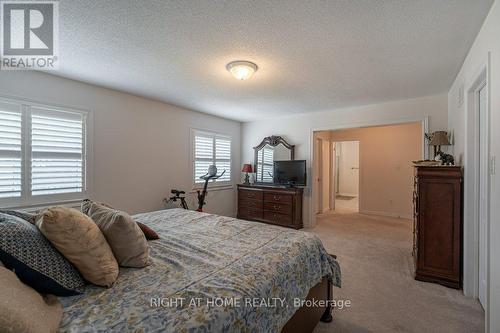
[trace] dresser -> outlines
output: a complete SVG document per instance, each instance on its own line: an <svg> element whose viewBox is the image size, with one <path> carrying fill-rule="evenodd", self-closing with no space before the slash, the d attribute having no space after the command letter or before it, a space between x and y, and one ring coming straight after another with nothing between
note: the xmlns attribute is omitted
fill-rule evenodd
<svg viewBox="0 0 500 333"><path fill-rule="evenodd" d="M415 175L413 201L414 202L413 253L415 269L415 280L438 283L453 288L460 289L462 285L462 232L463 228L462 217L462 168L457 166L416 166Z"/></svg>
<svg viewBox="0 0 500 333"><path fill-rule="evenodd" d="M303 192L303 188L288 188L275 186L249 185L240 184L238 187L238 212L237 217L240 219L262 222L272 224L298 229L303 228L302 210Z"/></svg>

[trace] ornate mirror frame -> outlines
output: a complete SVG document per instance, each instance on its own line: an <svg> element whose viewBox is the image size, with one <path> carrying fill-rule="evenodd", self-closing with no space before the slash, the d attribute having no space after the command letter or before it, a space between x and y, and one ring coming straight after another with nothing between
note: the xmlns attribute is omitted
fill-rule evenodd
<svg viewBox="0 0 500 333"><path fill-rule="evenodd" d="M265 137L260 144L254 147L253 146L254 152L254 170L257 170L258 153L260 149L262 149L264 146L269 145L274 147L280 145L278 144L283 144L286 148L290 150L290 159L294 161L294 151L295 145L292 145L287 142L283 137L279 136L276 136L272 135L274 136Z"/></svg>

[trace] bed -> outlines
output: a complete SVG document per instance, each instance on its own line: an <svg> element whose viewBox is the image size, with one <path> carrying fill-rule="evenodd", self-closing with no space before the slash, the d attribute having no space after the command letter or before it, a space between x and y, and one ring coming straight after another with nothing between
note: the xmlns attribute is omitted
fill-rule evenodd
<svg viewBox="0 0 500 333"><path fill-rule="evenodd" d="M320 240L312 234L264 224L209 214L179 209L171 209L135 215L134 219L151 227L160 234L160 240L150 241L151 255L151 265L141 269L121 268L119 277L113 288L107 289L89 285L83 295L60 298L64 312L60 332L127 332L284 332L307 320L318 322L313 313L320 312L327 321L331 310L329 305L318 310L301 307L299 300L310 298L331 299L331 285L340 286L340 267L334 258L327 254Z"/></svg>

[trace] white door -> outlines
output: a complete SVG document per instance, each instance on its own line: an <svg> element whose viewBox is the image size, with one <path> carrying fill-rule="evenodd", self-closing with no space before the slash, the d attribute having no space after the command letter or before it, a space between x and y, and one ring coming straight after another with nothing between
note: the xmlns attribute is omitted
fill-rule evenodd
<svg viewBox="0 0 500 333"><path fill-rule="evenodd" d="M339 142L340 146L339 173L339 194L350 196L359 196L359 141L342 141L344 142Z"/></svg>
<svg viewBox="0 0 500 333"><path fill-rule="evenodd" d="M478 92L478 100L479 130L479 217L479 280L479 301L485 310L487 301L487 280L487 232L489 220L489 162L488 139L489 135L488 126L487 101L487 87L485 84Z"/></svg>

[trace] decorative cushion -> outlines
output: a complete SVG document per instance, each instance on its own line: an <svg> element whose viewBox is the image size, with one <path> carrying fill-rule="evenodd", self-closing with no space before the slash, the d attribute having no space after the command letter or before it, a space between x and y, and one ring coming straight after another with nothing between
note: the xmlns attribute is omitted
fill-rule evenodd
<svg viewBox="0 0 500 333"><path fill-rule="evenodd" d="M23 219L32 224L36 223L35 222L36 214L31 214L31 213L20 210L0 210L0 213L6 214L18 217Z"/></svg>
<svg viewBox="0 0 500 333"><path fill-rule="evenodd" d="M53 207L47 209L38 215L36 219L36 224L42 233L52 244L56 248L77 268L86 280L96 285L109 287L116 281L119 271L118 265L112 251L103 235L95 223L87 216L75 209L63 207Z"/></svg>
<svg viewBox="0 0 500 333"><path fill-rule="evenodd" d="M136 222L139 227L144 234L147 240L154 240L159 239L159 235L152 229L148 226L142 223L138 222Z"/></svg>
<svg viewBox="0 0 500 333"><path fill-rule="evenodd" d="M149 263L149 248L144 234L136 223L127 213L107 207L98 203L87 200L82 203L82 212L86 213L98 226L106 238L117 260L119 265L127 267L146 267Z"/></svg>
<svg viewBox="0 0 500 333"><path fill-rule="evenodd" d="M13 270L22 281L42 293L53 294L59 296L67 296L76 295L82 293L84 289L84 280L78 272L47 240L40 232L37 227L20 218L10 215L0 214L0 259L7 268Z"/></svg>
<svg viewBox="0 0 500 333"><path fill-rule="evenodd" d="M0 331L7 333L38 333L57 332L63 313L61 305L56 297L50 295L44 298L34 290L20 281L14 272L8 270L0 267Z"/></svg>
<svg viewBox="0 0 500 333"><path fill-rule="evenodd" d="M139 222L136 222L139 227L144 234L147 240L155 240L160 238L158 234L152 229L144 224ZM82 203L81 208L83 213L87 214L87 211L91 205L89 204L92 203L98 203L98 204L111 209L116 209L109 205L101 202L94 202L89 199L85 199Z"/></svg>

